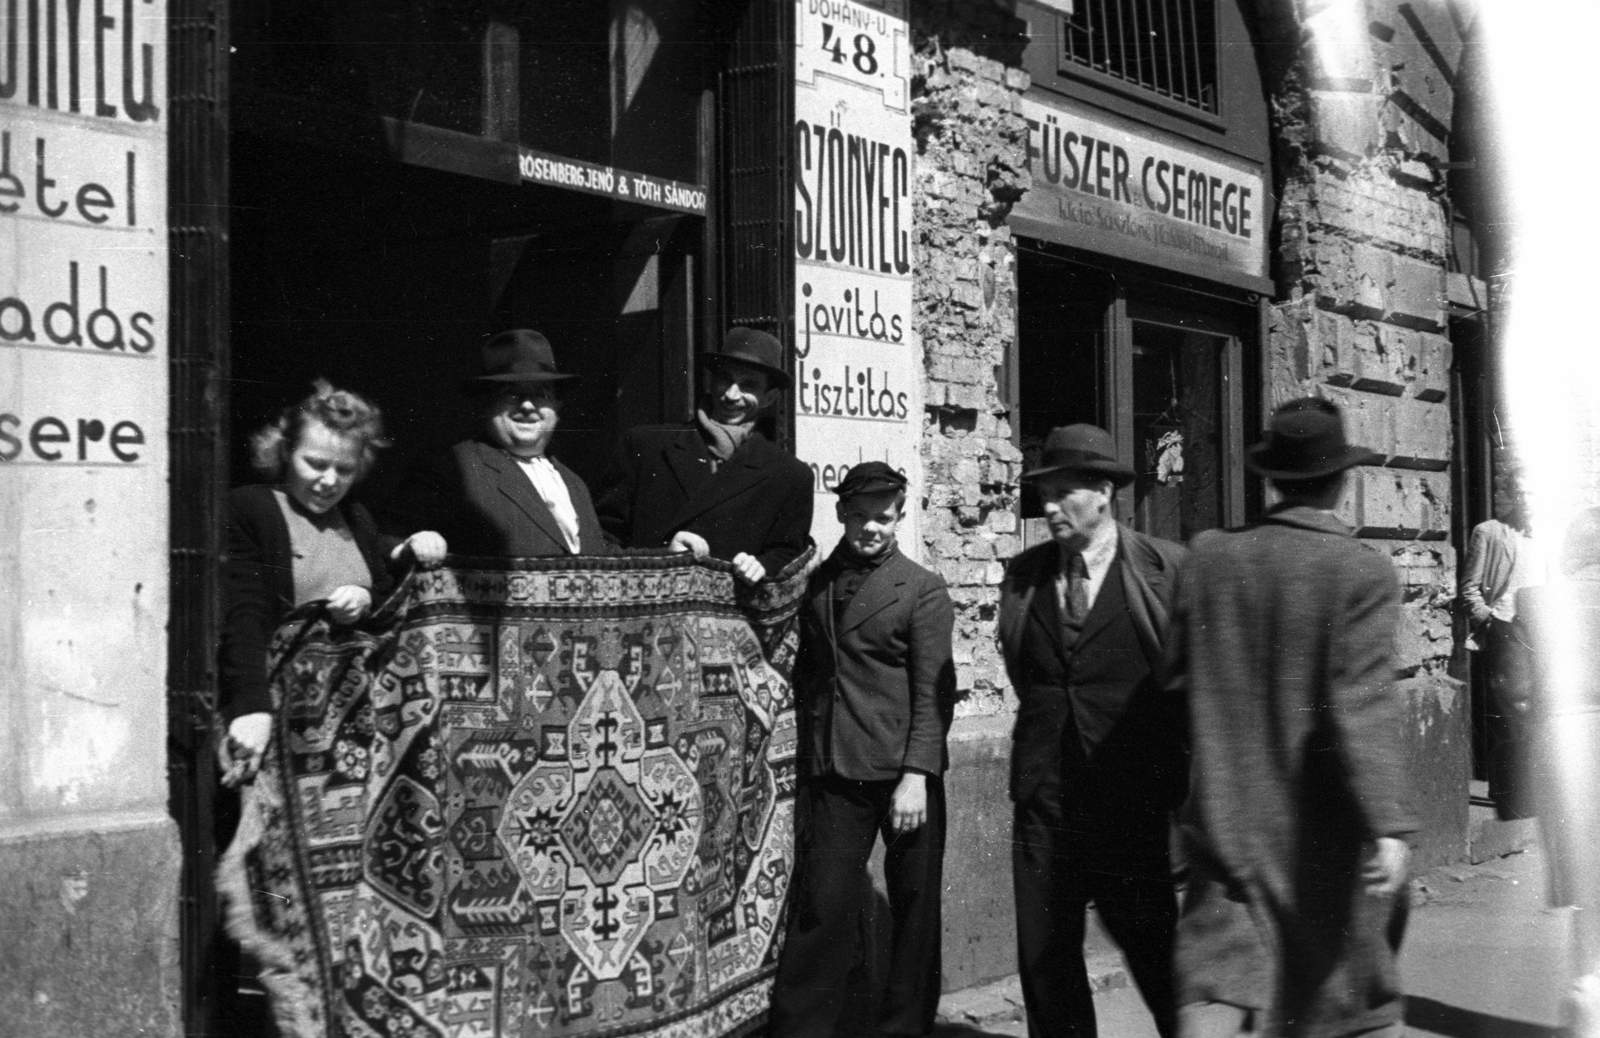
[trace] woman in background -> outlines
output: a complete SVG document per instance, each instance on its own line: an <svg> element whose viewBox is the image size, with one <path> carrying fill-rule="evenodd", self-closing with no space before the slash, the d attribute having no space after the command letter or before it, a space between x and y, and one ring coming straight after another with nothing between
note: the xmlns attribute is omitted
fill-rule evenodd
<svg viewBox="0 0 1600 1038"><path fill-rule="evenodd" d="M225 786L247 781L257 773L272 730L266 660L273 633L286 613L307 602L324 601L334 623L354 624L393 588L392 570L413 562L426 568L439 565L448 550L444 538L432 531L415 532L403 540L381 536L364 506L344 500L350 489L370 471L379 450L387 446L379 410L360 396L318 380L315 391L251 437L252 461L268 484L239 487L230 493L224 584L224 618L220 649L221 706L228 725L232 763L223 777Z"/></svg>

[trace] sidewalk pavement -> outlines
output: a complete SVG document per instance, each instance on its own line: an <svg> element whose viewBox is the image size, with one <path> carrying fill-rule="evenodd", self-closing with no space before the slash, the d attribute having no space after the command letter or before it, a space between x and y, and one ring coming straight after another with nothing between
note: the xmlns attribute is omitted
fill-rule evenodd
<svg viewBox="0 0 1600 1038"><path fill-rule="evenodd" d="M1538 846L1479 864L1439 868L1414 881L1414 906L1401 955L1402 982L1408 995L1407 1034L1419 1038L1557 1038L1560 999L1568 984L1567 951L1571 909L1549 909L1545 904L1545 864ZM937 1038L977 1038L1027 1035L1017 978L1012 976L982 987L949 993L941 1001ZM1103 961L1090 961L1101 1038L1157 1038L1154 1025L1118 956L1108 951Z"/></svg>

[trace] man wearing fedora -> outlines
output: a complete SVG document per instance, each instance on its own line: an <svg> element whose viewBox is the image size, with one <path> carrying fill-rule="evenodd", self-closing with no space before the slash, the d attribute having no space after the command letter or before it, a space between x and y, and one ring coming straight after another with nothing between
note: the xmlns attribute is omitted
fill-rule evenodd
<svg viewBox="0 0 1600 1038"><path fill-rule="evenodd" d="M453 554L470 556L527 557L609 553L586 483L547 451L561 414L560 388L578 377L558 372L549 340L537 331L516 328L493 335L482 347L482 373L463 386L476 405L481 423L479 434L413 470L396 494L390 510L392 526L438 530Z"/></svg>
<svg viewBox="0 0 1600 1038"><path fill-rule="evenodd" d="M1169 859L1170 813L1182 799L1186 769L1181 701L1163 694L1159 681L1168 616L1183 547L1138 533L1113 520L1114 492L1134 479L1134 470L1116 460L1112 437L1097 426L1077 424L1051 430L1038 467L1023 474L1038 490L1053 539L1029 549L1010 562L1002 584L998 634L1008 674L1019 701L1012 748L1010 790L1014 806L1013 873L1019 969L1031 1038L1094 1038L1097 1021L1083 953L1087 903L1093 901L1106 928L1120 947L1163 1038L1174 1034L1170 955L1177 910Z"/></svg>
<svg viewBox="0 0 1600 1038"><path fill-rule="evenodd" d="M777 338L758 330L736 326L728 332L721 353L700 355L709 382L692 423L631 428L622 438L616 475L600 502L600 515L607 532L626 548L686 550L731 562L742 579L752 584L778 572L807 548L812 515L812 476L809 467L777 447L757 426L775 407L790 383Z"/></svg>
<svg viewBox="0 0 1600 1038"><path fill-rule="evenodd" d="M1346 443L1340 412L1326 400L1306 398L1284 404L1270 420L1267 439L1246 455L1250 469L1269 480L1281 499L1257 524L1198 535L1180 572L1167 688L1187 694L1193 755L1191 790L1180 822L1191 872L1175 953L1181 1035L1187 1037L1400 1034L1403 1007L1391 947L1403 923L1402 887L1414 823L1403 805L1406 708L1395 687L1393 644L1399 601L1398 581L1388 557L1363 546L1334 514L1349 469L1374 459L1370 451Z"/></svg>
<svg viewBox="0 0 1600 1038"><path fill-rule="evenodd" d="M810 577L794 680L800 733L799 762L802 784L797 807L798 854L785 940L772 993L770 1038L831 1038L841 1017L859 1015L843 1003L869 887L864 881L868 859L880 835L885 845L884 869L892 920L891 958L876 1021L879 1035L916 1036L932 1032L940 989L941 905L945 810L942 776L947 765L946 738L956 689L952 650L953 607L944 581L900 552L895 534L906 503L906 477L880 460L854 465L837 486L837 515L844 532L836 549Z"/></svg>

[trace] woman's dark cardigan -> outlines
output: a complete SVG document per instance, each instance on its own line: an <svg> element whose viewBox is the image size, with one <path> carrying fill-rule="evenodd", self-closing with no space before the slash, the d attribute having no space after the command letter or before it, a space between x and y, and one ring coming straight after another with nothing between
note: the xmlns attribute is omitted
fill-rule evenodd
<svg viewBox="0 0 1600 1038"><path fill-rule="evenodd" d="M219 655L220 698L223 715L230 720L244 714L271 710L266 661L272 634L294 606L293 570L288 528L271 486L253 485L234 489L229 496L229 519L224 562L224 613ZM338 506L371 573L374 604L380 602L394 587L389 554L400 539L381 535L364 506L347 500Z"/></svg>

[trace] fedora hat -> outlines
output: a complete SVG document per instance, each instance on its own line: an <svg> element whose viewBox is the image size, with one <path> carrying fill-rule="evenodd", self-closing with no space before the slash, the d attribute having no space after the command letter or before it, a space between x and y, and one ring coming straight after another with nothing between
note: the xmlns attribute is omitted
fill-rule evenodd
<svg viewBox="0 0 1600 1038"><path fill-rule="evenodd" d="M1087 472L1108 478L1119 488L1135 479L1134 469L1116 460L1114 443L1110 434L1101 428L1085 423L1053 428L1047 438L1036 469L1022 473L1022 480L1031 480L1059 471Z"/></svg>
<svg viewBox="0 0 1600 1038"><path fill-rule="evenodd" d="M481 374L466 381L463 388L469 390L484 390L509 384L564 382L579 379L577 375L560 373L557 369L551 344L543 334L529 329L512 329L497 333L485 341L481 348Z"/></svg>
<svg viewBox="0 0 1600 1038"><path fill-rule="evenodd" d="M783 364L782 346L777 338L765 332L737 325L727 332L720 353L700 353L698 359L701 366L713 370L730 362L741 364L767 373L770 386L776 388L790 386L791 379Z"/></svg>
<svg viewBox="0 0 1600 1038"><path fill-rule="evenodd" d="M1276 410L1270 420L1265 440L1249 449L1245 463L1254 473L1269 479L1283 481L1309 480L1331 475L1354 466L1378 460L1380 456L1364 447L1347 444L1341 413L1335 404L1320 398L1306 397L1290 401Z"/></svg>

